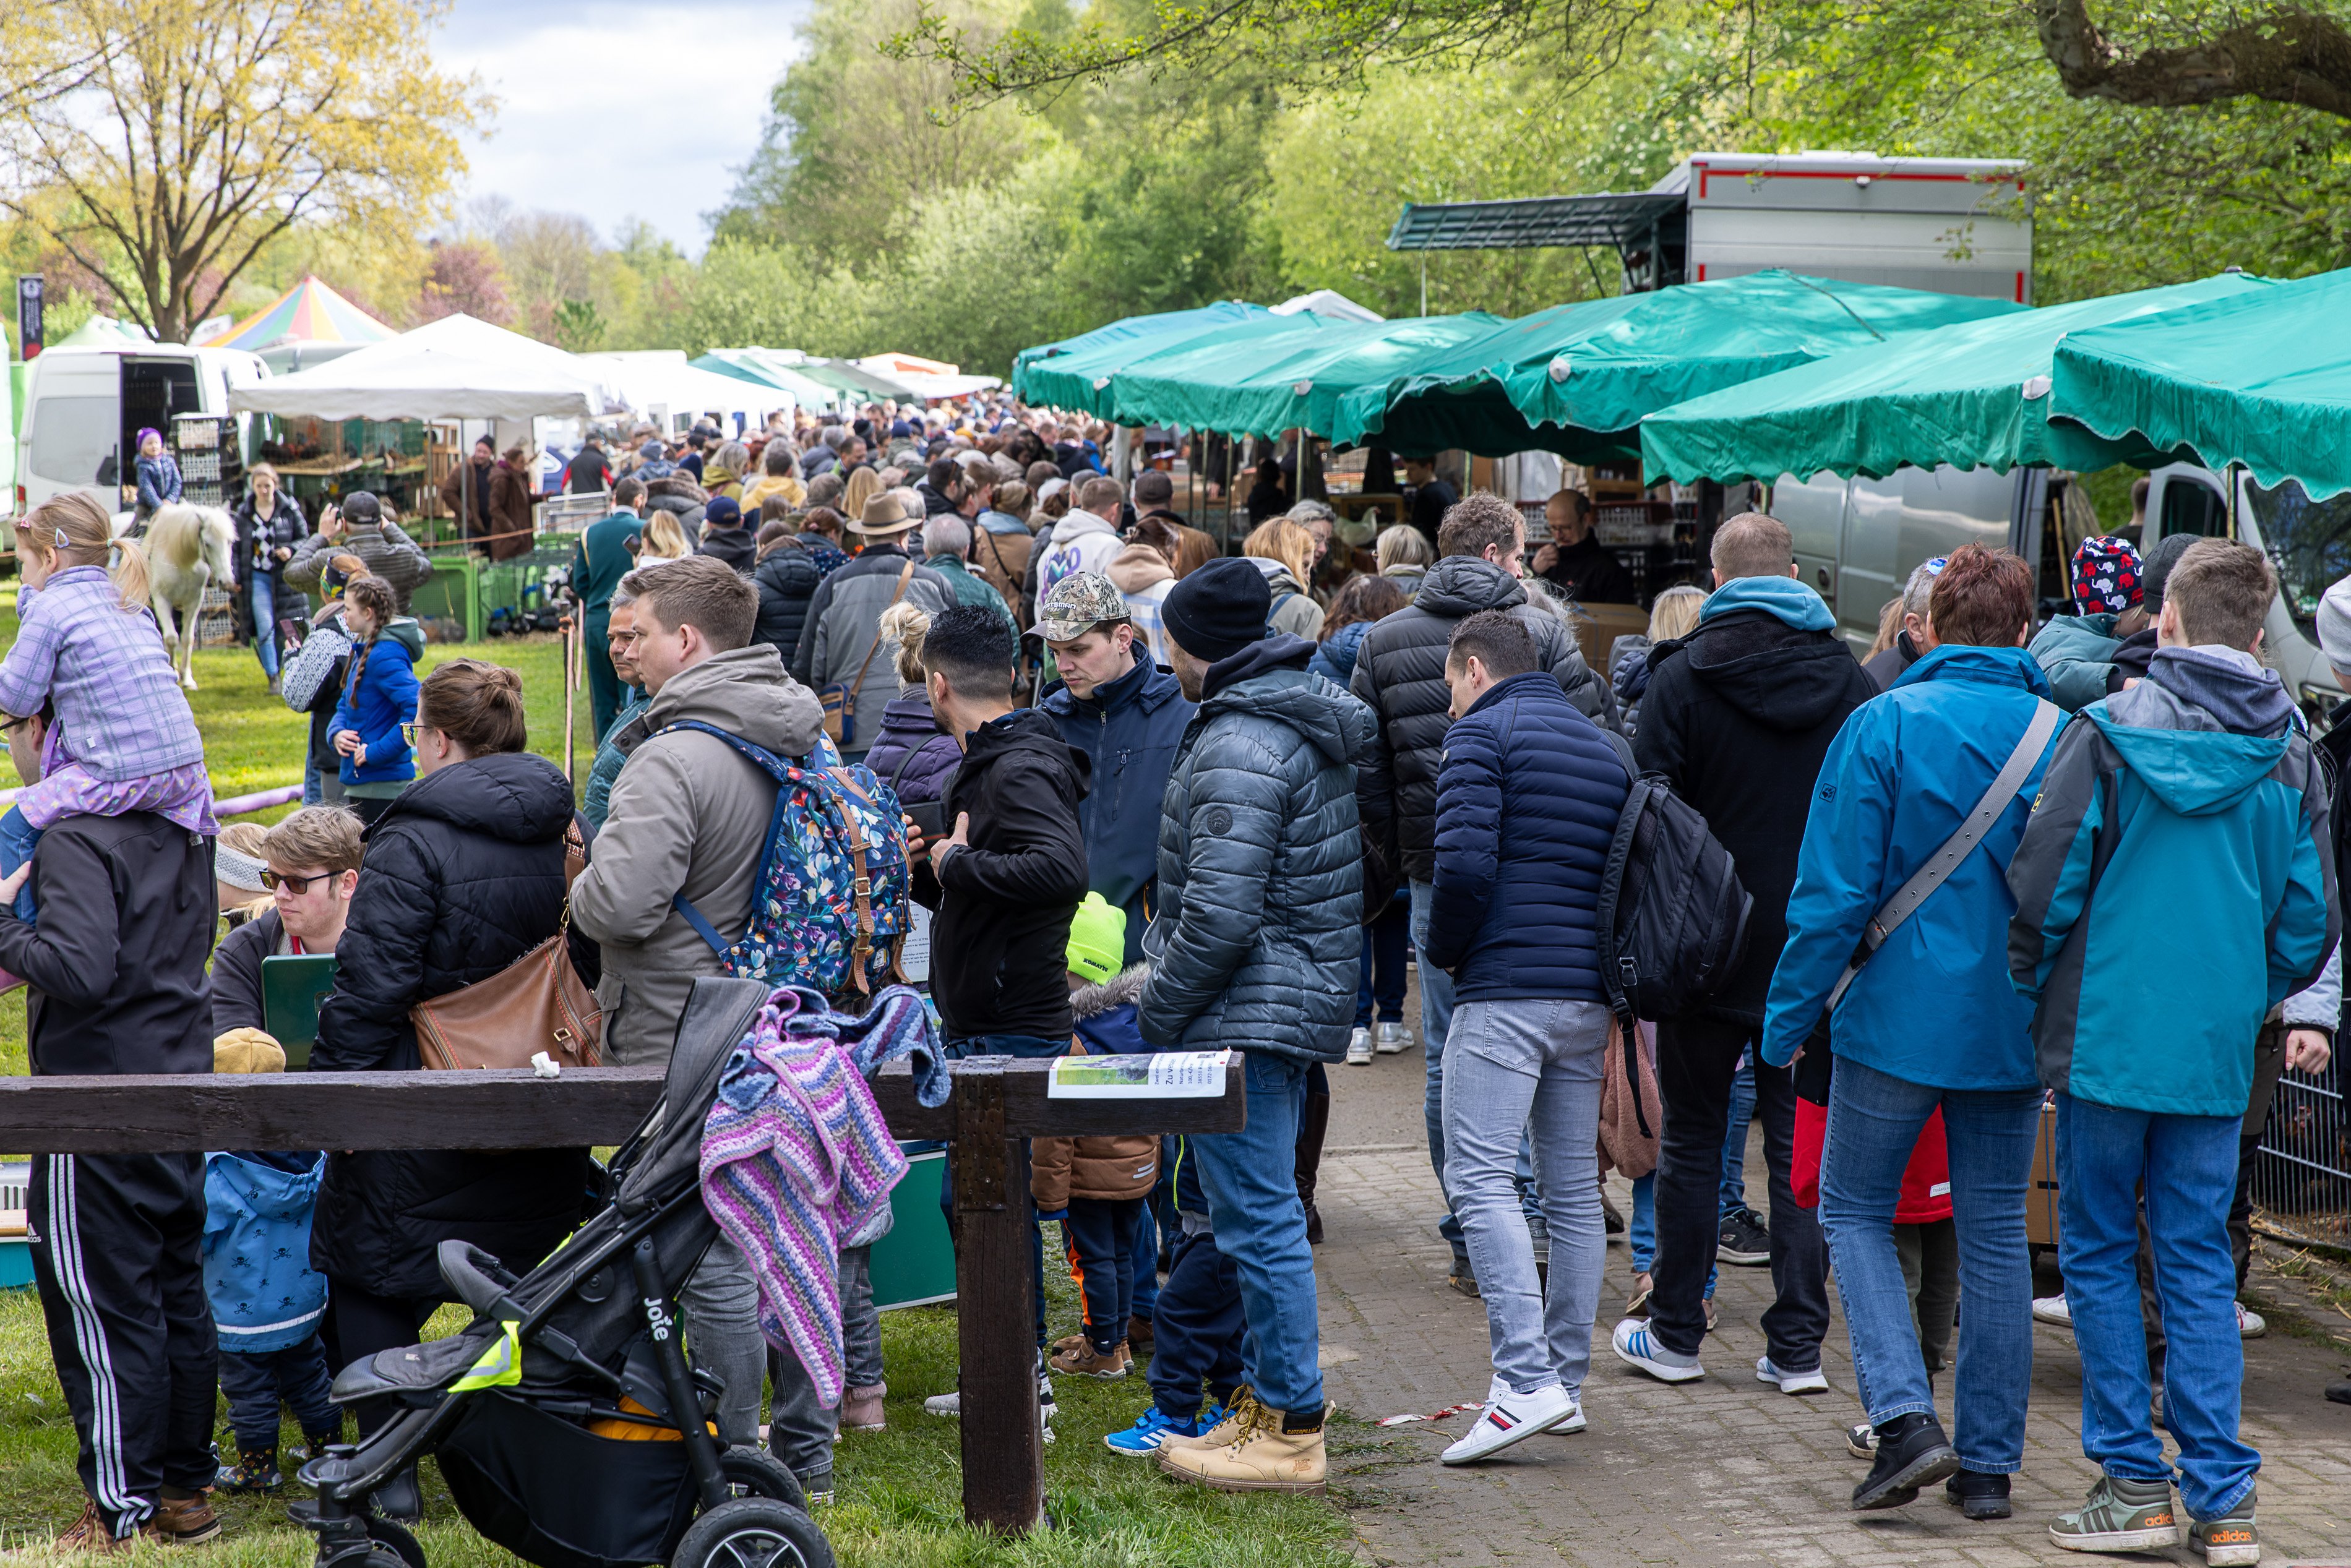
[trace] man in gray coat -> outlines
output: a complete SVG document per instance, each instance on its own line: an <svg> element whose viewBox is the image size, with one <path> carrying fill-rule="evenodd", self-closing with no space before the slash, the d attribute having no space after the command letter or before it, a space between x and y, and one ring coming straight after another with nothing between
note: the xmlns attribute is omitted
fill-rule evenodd
<svg viewBox="0 0 2351 1568"><path fill-rule="evenodd" d="M810 599L792 665L792 675L817 693L836 686L845 689L844 717L838 748L847 759L862 758L880 732L883 708L898 692L893 653L881 647L880 617L893 603L904 601L935 619L957 600L952 588L938 572L919 563L905 549L906 538L924 519L909 514L897 497L884 491L872 497L852 527L863 542L851 561L825 577Z"/></svg>
<svg viewBox="0 0 2351 1568"><path fill-rule="evenodd" d="M772 778L718 737L674 726L697 720L782 757L805 756L821 733L821 710L814 695L785 673L776 649L750 641L758 611L757 588L714 557L692 556L632 570L620 586L633 598L634 657L651 701L611 738L625 754L590 863L570 889L571 920L601 947L605 1056L616 1065L665 1064L695 977L724 973L718 955L672 904L682 893L717 930L733 936L747 925L777 791ZM755 1444L767 1357L757 1319L757 1285L740 1252L721 1237L681 1295L696 1358L726 1382L717 1424L726 1443ZM810 1491L825 1490L824 1477L801 1476Z"/></svg>
<svg viewBox="0 0 2351 1568"><path fill-rule="evenodd" d="M1165 601L1164 625L1184 695L1202 705L1187 727L1165 793L1158 864L1162 905L1145 943L1154 968L1139 1004L1141 1032L1156 1047L1187 1051L1239 1050L1245 1053L1248 1113L1243 1132L1195 1138L1190 1143L1218 1248L1236 1263L1248 1333L1247 1388L1227 1420L1199 1438L1163 1438L1160 1465L1177 1479L1222 1490L1321 1491L1325 1473L1315 1284L1294 1155L1310 1068L1342 1061L1353 1014L1363 902L1362 841L1357 822L1355 761L1374 745L1374 723L1366 706L1306 668L1315 644L1266 631L1271 591L1252 562L1230 558L1207 563L1177 584Z"/></svg>

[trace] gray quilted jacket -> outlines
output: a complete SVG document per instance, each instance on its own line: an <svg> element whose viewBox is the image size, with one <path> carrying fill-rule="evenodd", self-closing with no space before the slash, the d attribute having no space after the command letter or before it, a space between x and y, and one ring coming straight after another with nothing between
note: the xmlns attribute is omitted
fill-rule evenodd
<svg viewBox="0 0 2351 1568"><path fill-rule="evenodd" d="M1377 728L1370 709L1338 685L1304 669L1314 645L1283 633L1209 668L1206 699L1186 730L1165 794L1157 863L1163 904L1147 940L1154 966L1139 1008L1141 1032L1156 1046L1189 1050L1241 1049L1299 1061L1341 1061L1354 1011L1361 945L1362 853L1355 794L1356 762L1373 746Z"/></svg>

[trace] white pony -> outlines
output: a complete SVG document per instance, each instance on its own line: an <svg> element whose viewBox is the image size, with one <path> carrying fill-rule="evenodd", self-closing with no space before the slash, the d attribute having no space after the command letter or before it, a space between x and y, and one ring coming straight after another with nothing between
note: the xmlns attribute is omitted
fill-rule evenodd
<svg viewBox="0 0 2351 1568"><path fill-rule="evenodd" d="M163 506L154 514L141 545L147 558L152 606L185 689L198 688L192 666L203 600L211 585L234 591L235 523L222 508L177 503Z"/></svg>

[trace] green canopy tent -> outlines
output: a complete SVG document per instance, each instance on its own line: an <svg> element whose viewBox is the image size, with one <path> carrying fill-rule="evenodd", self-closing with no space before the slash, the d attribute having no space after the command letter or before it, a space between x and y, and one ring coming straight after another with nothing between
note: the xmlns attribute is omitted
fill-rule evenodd
<svg viewBox="0 0 2351 1568"><path fill-rule="evenodd" d="M2151 319L2208 302L2262 292L2272 286L2245 274L2224 274L2196 282L2054 306L1907 334L1691 399L1646 418L1638 432L1646 469L1652 479L1771 480L1784 473L1883 478L1904 465L2007 471L2020 465L2097 469L2138 455L2046 418L2053 352L2069 334L2111 323Z"/></svg>
<svg viewBox="0 0 2351 1568"><path fill-rule="evenodd" d="M1375 444L1409 453L1458 446L1489 456L1541 447L1585 463L1639 455L1638 424L1650 413L1704 393L1908 332L2013 313L2023 308L2006 301L1807 277L1775 269L1729 278L1561 306L1495 326L1489 333L1342 397L1331 435L1343 444Z"/></svg>
<svg viewBox="0 0 2351 1568"><path fill-rule="evenodd" d="M797 366L786 363L769 351L758 349L713 350L690 362L693 367L789 392L802 407L825 408L841 401L841 388L799 373Z"/></svg>
<svg viewBox="0 0 2351 1568"><path fill-rule="evenodd" d="M1221 301L1207 307L1129 318L1065 340L1025 349L1016 356L1011 381L1012 392L1022 402L1107 417L1108 377L1126 363L1175 343L1228 326L1279 320L1266 308L1237 301Z"/></svg>
<svg viewBox="0 0 2351 1568"><path fill-rule="evenodd" d="M2049 414L2053 428L2071 424L2098 438L2140 442L2169 458L2193 459L2213 468L2241 463L2265 490L2296 479L2310 499L2323 499L2351 489L2351 269L2240 291L2156 318L2122 321L2066 336L2053 353Z"/></svg>
<svg viewBox="0 0 2351 1568"><path fill-rule="evenodd" d="M1328 436L1340 402L1349 392L1489 332L1502 319L1481 313L1371 322L1351 321L1305 313L1235 325L1187 339L1134 361L1111 375L1107 395L1123 424L1157 423L1226 433L1272 435L1295 427Z"/></svg>

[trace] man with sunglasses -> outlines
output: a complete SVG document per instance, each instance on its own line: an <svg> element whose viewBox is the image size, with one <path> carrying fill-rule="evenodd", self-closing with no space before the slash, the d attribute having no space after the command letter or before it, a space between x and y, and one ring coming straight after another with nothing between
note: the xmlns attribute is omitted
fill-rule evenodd
<svg viewBox="0 0 2351 1568"><path fill-rule="evenodd" d="M263 885L273 894L274 907L224 937L216 952L210 979L211 1031L215 1038L239 1027L264 1030L261 965L267 956L333 954L342 935L361 860L361 827L355 815L340 808L312 807L296 811L272 828L263 842Z"/></svg>

